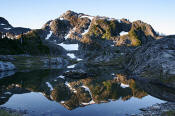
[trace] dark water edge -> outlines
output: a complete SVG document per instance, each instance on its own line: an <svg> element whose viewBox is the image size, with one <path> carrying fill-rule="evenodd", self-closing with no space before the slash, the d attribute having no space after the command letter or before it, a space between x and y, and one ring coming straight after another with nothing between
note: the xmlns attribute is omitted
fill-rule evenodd
<svg viewBox="0 0 175 116"><path fill-rule="evenodd" d="M95 77L91 77L83 79L60 78L64 71L60 70L37 70L39 71L23 72L18 72L11 76L5 77L0 79L0 84L1 88L0 95L0 107L5 107L18 110L25 111L32 116L78 116L97 116L97 114L101 116L123 116L127 114L135 114L140 112L139 108L147 107L157 103L165 103L168 99L168 97L164 97L165 95L173 98L174 94L170 91L169 93L165 88L162 92L162 87L155 85L137 82L136 80L131 79L127 79L126 76L112 70L105 72L100 73ZM160 94L163 92L164 94Z"/></svg>

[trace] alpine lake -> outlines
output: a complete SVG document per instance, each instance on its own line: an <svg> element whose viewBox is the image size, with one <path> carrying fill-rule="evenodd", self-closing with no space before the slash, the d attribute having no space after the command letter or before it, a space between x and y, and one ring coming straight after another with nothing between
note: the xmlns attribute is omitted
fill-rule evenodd
<svg viewBox="0 0 175 116"><path fill-rule="evenodd" d="M18 72L12 71L1 73L0 84L1 89L0 94L0 107L3 107L16 110L23 111L32 116L98 116L121 116L130 115L134 114L139 113L141 108L146 107L159 103L163 103L169 101L169 97L171 97L172 91L159 85L155 85L148 83L139 81L132 79L128 79L122 71L118 70L114 67L91 67L89 68L97 74L84 78L80 78L74 79L65 77L63 73L70 70L75 67L70 67L63 69L41 70Z"/></svg>

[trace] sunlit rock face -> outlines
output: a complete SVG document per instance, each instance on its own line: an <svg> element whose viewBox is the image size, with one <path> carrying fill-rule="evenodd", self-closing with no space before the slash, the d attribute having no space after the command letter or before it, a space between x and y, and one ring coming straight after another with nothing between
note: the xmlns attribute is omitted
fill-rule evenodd
<svg viewBox="0 0 175 116"><path fill-rule="evenodd" d="M11 39L15 37L10 32L10 30L16 29L16 33L20 32L15 38L20 39L24 37L32 40L28 43L38 43L36 40L41 40L42 46L43 47L35 48L36 52L37 51L36 55L43 55L58 56L58 55L62 57L71 53L76 57L72 58L77 60L82 59L92 63L108 62L114 59L120 55L119 52L125 52L129 49L133 50L138 46L146 44L147 42L155 40L159 36L150 25L141 21L137 21L131 22L127 19L120 19L111 18L103 16L93 16L81 13L77 13L69 10L57 18L49 21L45 23L41 29L23 31L22 28L14 28L8 30L9 33L5 32L0 36L6 36ZM13 27L8 23L8 21L1 17L0 24L0 28L6 25L10 27L7 28ZM33 55L33 49L32 53L28 52L27 53ZM33 40L31 38L37 38ZM38 44L34 45L38 47ZM31 45L29 44L29 46L33 46ZM35 47L30 47L33 48ZM21 29L21 33L20 30Z"/></svg>
<svg viewBox="0 0 175 116"><path fill-rule="evenodd" d="M144 44L148 41L150 41L149 36L153 39L157 37L158 36L154 30L151 26L151 25L145 23L141 21L137 21L131 22L129 20L125 19L120 19L120 20L112 18L97 16L92 16L85 14L81 13L77 13L69 10L58 18L54 20L49 21L43 26L42 30L48 33L49 35L49 32L53 32L53 36L50 36L50 38L47 38L52 40L53 38L57 37L58 41L60 39L66 39L64 40L71 39L75 39L83 43L89 44L95 42L95 38L103 40L111 40L118 45L127 45L127 43L125 43L126 39L126 36L130 39L127 40L131 42L130 46L135 46L135 41L139 41L140 40ZM122 32L126 32L126 35L122 33ZM145 40L141 40L143 37L143 35ZM123 37L120 38L120 36L123 36ZM140 45L141 43L137 44ZM120 42L123 41L122 43Z"/></svg>
<svg viewBox="0 0 175 116"><path fill-rule="evenodd" d="M56 19L48 21L42 28L41 31L43 33L39 33L40 36L46 40L56 42L58 46L60 46L68 52L66 53L73 53L77 59L84 59L89 61L90 62L107 62L113 59L118 56L118 51L123 52L125 51L123 46L127 46L131 50L136 47L142 45L146 44L146 43L154 40L159 36L150 25L141 21L137 21L131 22L129 20L125 19L117 19L105 17L97 16L93 16L81 13L77 13L69 10L65 13ZM71 46L78 46L76 50L75 48Z"/></svg>

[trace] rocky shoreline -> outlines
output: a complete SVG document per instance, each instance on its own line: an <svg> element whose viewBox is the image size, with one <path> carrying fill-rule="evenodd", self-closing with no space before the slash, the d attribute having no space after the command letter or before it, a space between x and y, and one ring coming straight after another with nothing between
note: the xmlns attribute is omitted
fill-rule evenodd
<svg viewBox="0 0 175 116"><path fill-rule="evenodd" d="M29 116L27 113L27 111L19 110L12 109L4 107L0 107L0 115L8 114L8 116Z"/></svg>
<svg viewBox="0 0 175 116"><path fill-rule="evenodd" d="M165 102L167 103L155 104L153 105L148 107L139 109L141 112L139 114L135 114L127 115L128 116L174 116L175 114L175 102ZM7 112L13 116L14 113L16 115L14 116L18 115L16 116L30 116L27 113L27 111L17 110L12 109L3 107L0 107L0 110L3 111Z"/></svg>
<svg viewBox="0 0 175 116"><path fill-rule="evenodd" d="M174 116L175 114L175 102L165 102L167 103L155 104L154 105L144 108L139 109L141 110L141 113L132 115L130 116Z"/></svg>

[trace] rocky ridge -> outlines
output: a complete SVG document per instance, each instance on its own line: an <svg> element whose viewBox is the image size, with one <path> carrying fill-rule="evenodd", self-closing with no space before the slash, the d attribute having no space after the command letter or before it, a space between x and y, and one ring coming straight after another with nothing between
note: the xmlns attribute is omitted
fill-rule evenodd
<svg viewBox="0 0 175 116"><path fill-rule="evenodd" d="M27 43L31 43L33 44L19 45L19 53L25 53L33 55L40 55L59 56L59 63L63 58L66 65L74 65L78 62L82 62L76 70L81 69L87 72L87 65L118 65L126 70L135 73L133 74L145 77L154 72L155 73L151 77L155 76L162 75L163 81L166 80L167 86L175 87L171 80L174 74L174 65L173 61L174 57L173 53L174 47L174 36L160 37L155 31L152 26L139 20L132 22L126 19L120 19L120 20L112 18L97 16L92 16L85 14L81 13L77 13L69 10L65 13L56 19L48 21L41 29L33 30L27 32L27 33L18 35L16 39L17 43L23 41ZM13 27L2 17L0 21L1 26L7 26L7 28ZM2 51L9 49L4 46ZM29 45L33 49L33 53L29 48ZM56 62L58 59L53 58ZM12 47L9 51L13 50ZM50 62L49 60L44 62ZM4 29L0 31L3 32Z"/></svg>
<svg viewBox="0 0 175 116"><path fill-rule="evenodd" d="M5 36L9 37L7 38L15 39L17 35L24 33L25 33L31 30L32 29L20 27L13 27L5 18L1 17L0 18L0 30L1 34L0 35L4 37Z"/></svg>

